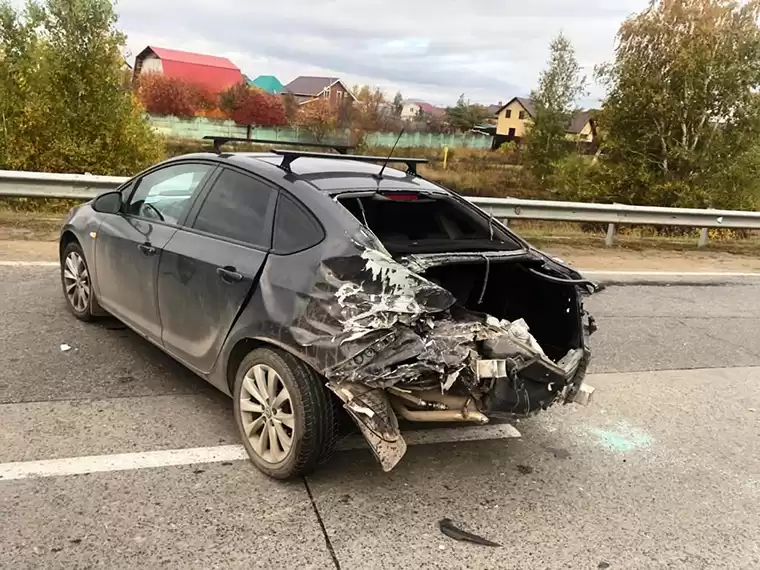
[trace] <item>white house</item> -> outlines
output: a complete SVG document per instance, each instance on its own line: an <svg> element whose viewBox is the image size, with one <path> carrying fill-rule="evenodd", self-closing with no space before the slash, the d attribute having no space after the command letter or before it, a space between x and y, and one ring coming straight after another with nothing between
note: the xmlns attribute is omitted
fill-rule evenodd
<svg viewBox="0 0 760 570"><path fill-rule="evenodd" d="M400 116L402 120L407 120L412 121L418 118L420 111L428 115L441 118L445 113L445 109L420 100L410 99L403 102L402 110Z"/></svg>

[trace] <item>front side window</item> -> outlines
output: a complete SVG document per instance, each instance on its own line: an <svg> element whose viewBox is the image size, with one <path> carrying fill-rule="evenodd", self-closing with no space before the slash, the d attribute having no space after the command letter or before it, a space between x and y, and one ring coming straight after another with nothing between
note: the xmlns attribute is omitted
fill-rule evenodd
<svg viewBox="0 0 760 570"><path fill-rule="evenodd" d="M511 118L512 112L511 110L506 110L505 112L505 116L507 119Z"/></svg>
<svg viewBox="0 0 760 570"><path fill-rule="evenodd" d="M194 229L225 238L257 246L270 247L271 237L271 220L277 192L271 187L250 176L226 168L215 182L204 202L193 225Z"/></svg>
<svg viewBox="0 0 760 570"><path fill-rule="evenodd" d="M521 120L525 120L527 116L527 113L524 111L520 111L519 115L519 119Z"/></svg>
<svg viewBox="0 0 760 570"><path fill-rule="evenodd" d="M207 164L190 163L172 165L149 173L140 180L132 198L126 209L127 214L158 221L175 224L185 215L191 204L191 199L200 186L202 182L214 167Z"/></svg>

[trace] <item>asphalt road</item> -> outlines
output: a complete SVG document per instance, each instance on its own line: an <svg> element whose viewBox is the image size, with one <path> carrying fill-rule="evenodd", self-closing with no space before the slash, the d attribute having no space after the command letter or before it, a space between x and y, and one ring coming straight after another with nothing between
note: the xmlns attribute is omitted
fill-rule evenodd
<svg viewBox="0 0 760 570"><path fill-rule="evenodd" d="M685 568L760 568L760 282L743 279L738 283L612 286L588 301L601 329L593 338L595 356L590 383L598 388L591 407L564 406L516 424L523 438L413 446L395 471L384 475L366 450L342 452L305 482L281 483L264 478L247 461L228 461L0 482L0 569L49 568L395 568ZM0 266L0 466L12 462L237 444L228 400L118 323L81 324L65 311L55 268ZM455 541L441 534L436 524L444 516L502 545L499 549Z"/></svg>

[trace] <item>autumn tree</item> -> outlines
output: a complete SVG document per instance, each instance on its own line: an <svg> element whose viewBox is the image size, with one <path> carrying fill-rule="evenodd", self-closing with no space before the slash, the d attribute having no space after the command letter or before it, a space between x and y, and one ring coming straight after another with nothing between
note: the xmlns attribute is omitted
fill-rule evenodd
<svg viewBox="0 0 760 570"><path fill-rule="evenodd" d="M142 103L149 113L157 115L169 115L184 118L195 117L201 109L213 109L216 105L216 97L207 87L181 78L169 77L156 73L141 74L137 86L137 92Z"/></svg>
<svg viewBox="0 0 760 570"><path fill-rule="evenodd" d="M247 86L244 82L231 87L220 95L220 107L235 123L247 126L247 135L250 139L252 126L264 127L281 126L287 124L285 106L281 97L277 95L269 94L260 89Z"/></svg>
<svg viewBox="0 0 760 570"><path fill-rule="evenodd" d="M375 132L385 130L384 128L389 109L384 93L380 88L365 85L355 90L357 100L353 107L354 109L352 127L357 130L364 132Z"/></svg>
<svg viewBox="0 0 760 570"><path fill-rule="evenodd" d="M0 4L0 160L0 168L69 172L88 172L127 176L161 158L163 151L161 144L142 117L143 110L132 93L123 89L122 74L124 36L115 28L116 16L111 0L32 0L20 11L7 2Z"/></svg>
<svg viewBox="0 0 760 570"><path fill-rule="evenodd" d="M465 100L465 95L461 94L455 106L446 108L446 120L453 129L463 132L470 130L475 126L483 123L489 116L487 108L482 105L472 104L467 100Z"/></svg>
<svg viewBox="0 0 760 570"><path fill-rule="evenodd" d="M534 109L532 122L524 141L526 163L538 180L543 182L551 173L557 162L567 155L569 149L565 137L569 123L576 108L576 101L586 93L586 78L583 76L571 41L561 33L550 42L550 56L546 69L541 72L537 88L530 95Z"/></svg>
<svg viewBox="0 0 760 570"><path fill-rule="evenodd" d="M336 115L329 102L324 99L315 99L300 106L296 122L297 126L311 135L315 141L322 142L335 130L337 121Z"/></svg>
<svg viewBox="0 0 760 570"><path fill-rule="evenodd" d="M293 124L296 122L299 106L298 102L293 94L288 92L284 92L280 94L284 106L286 119L288 124Z"/></svg>
<svg viewBox="0 0 760 570"><path fill-rule="evenodd" d="M625 21L620 28L614 61L597 71L609 90L601 119L601 125L606 133L601 164L606 176L607 198L626 202L699 207L760 207L760 32L760 0L653 0L647 9Z"/></svg>

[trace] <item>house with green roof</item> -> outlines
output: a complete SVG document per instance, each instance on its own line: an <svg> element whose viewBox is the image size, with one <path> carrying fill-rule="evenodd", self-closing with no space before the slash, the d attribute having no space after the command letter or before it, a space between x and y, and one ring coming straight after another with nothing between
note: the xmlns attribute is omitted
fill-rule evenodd
<svg viewBox="0 0 760 570"><path fill-rule="evenodd" d="M261 75L252 80L248 79L248 85L251 87L255 87L271 94L278 94L283 90L283 85L276 76L268 75Z"/></svg>

